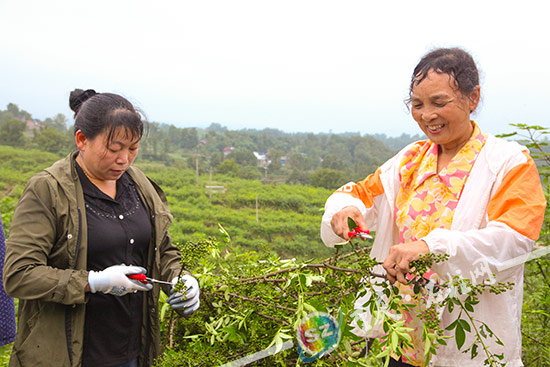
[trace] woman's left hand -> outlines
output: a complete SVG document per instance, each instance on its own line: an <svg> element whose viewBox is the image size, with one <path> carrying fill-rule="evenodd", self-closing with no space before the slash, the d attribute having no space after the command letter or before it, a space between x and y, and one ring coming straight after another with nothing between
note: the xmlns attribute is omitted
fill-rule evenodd
<svg viewBox="0 0 550 367"><path fill-rule="evenodd" d="M429 252L429 248L425 242L420 240L420 241L409 242L392 246L390 249L389 254L382 264L387 273L387 278L391 283L395 283L396 280L404 284L408 283L406 276L410 270L409 266L410 262L419 259L420 255L425 254Z"/></svg>
<svg viewBox="0 0 550 367"><path fill-rule="evenodd" d="M192 275L183 275L178 279L177 277L172 280L172 285L171 294L167 301L170 305L172 309L182 309L185 316L190 315L198 309L200 305L200 291L198 281ZM175 292L174 286L179 282L183 282L185 285L185 291L181 292Z"/></svg>

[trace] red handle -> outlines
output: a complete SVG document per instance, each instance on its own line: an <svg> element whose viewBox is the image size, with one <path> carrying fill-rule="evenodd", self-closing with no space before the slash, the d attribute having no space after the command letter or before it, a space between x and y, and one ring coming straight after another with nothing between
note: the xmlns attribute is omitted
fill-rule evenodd
<svg viewBox="0 0 550 367"><path fill-rule="evenodd" d="M138 273L140 274L133 274L127 275L128 278L137 280L144 284L146 284L148 283L146 279L146 275L142 273Z"/></svg>

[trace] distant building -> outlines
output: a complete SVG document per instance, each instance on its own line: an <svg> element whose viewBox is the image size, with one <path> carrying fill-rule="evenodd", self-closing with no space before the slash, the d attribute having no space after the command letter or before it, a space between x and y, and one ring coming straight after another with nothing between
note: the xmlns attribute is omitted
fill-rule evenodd
<svg viewBox="0 0 550 367"><path fill-rule="evenodd" d="M29 131L38 130L43 127L43 125L40 121L28 120L23 121L26 123L26 130Z"/></svg>
<svg viewBox="0 0 550 367"><path fill-rule="evenodd" d="M224 148L223 151L224 158L232 152L233 152L235 148L231 146L228 146Z"/></svg>
<svg viewBox="0 0 550 367"><path fill-rule="evenodd" d="M258 161L258 165L265 166L269 165L271 162L268 158L265 153L259 153L254 151L253 153L254 155Z"/></svg>

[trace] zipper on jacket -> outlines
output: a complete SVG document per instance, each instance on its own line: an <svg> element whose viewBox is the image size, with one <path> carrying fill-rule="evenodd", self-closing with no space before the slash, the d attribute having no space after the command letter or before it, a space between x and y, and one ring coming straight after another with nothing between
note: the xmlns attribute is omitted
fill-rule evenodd
<svg viewBox="0 0 550 367"><path fill-rule="evenodd" d="M153 317L150 313L150 308L155 306L149 302L149 297L144 301L148 306L144 309L147 313L147 318L146 316L147 323L145 341L146 345L144 346L145 352L145 357L143 362L145 366L150 359L151 353L152 335L151 337L152 327L153 323L151 318ZM154 267L156 252L155 247L157 246L156 239L155 216L153 209L148 209L154 213L150 215L152 227L152 245L148 252L152 253L149 260L148 269L152 272Z"/></svg>
<svg viewBox="0 0 550 367"><path fill-rule="evenodd" d="M71 326L72 320L72 315L73 305L67 305L65 312L65 322L66 334L67 348L69 360L69 365L73 367L72 342L72 330ZM82 221L80 208L76 208L78 209L78 233L74 261L73 265L73 269L76 269L80 247L81 240L82 226Z"/></svg>

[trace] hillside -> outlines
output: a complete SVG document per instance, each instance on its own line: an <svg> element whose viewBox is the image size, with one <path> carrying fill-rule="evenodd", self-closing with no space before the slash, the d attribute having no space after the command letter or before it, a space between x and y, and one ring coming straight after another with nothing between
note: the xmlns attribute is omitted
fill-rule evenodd
<svg viewBox="0 0 550 367"><path fill-rule="evenodd" d="M324 256L330 253L319 240L319 225L324 203L331 191L323 188L316 188L299 185L289 185L280 183L264 184L257 180L248 180L225 175L213 174L211 182L209 175L199 176L199 185L196 187L195 172L189 169L182 169L152 162L137 162L136 166L142 169L147 175L161 186L166 193L174 219L171 229L173 240L178 243L219 235L218 224L222 225L232 237L234 244L243 249L257 249L273 250L283 257L315 257ZM14 206L30 176L56 161L61 156L36 150L26 150L0 145L0 209L3 221L8 232ZM224 186L225 192L208 193L207 186ZM256 213L256 197L258 201L258 209Z"/></svg>

